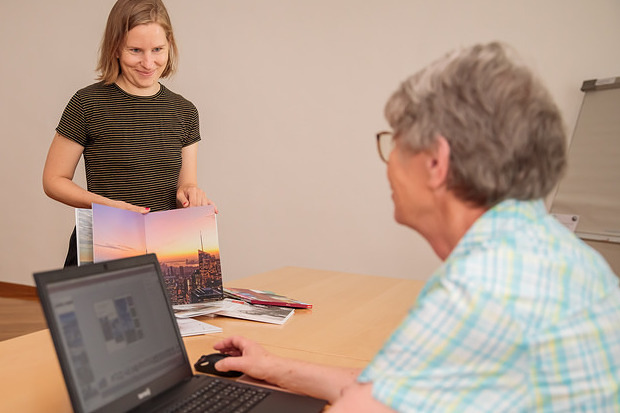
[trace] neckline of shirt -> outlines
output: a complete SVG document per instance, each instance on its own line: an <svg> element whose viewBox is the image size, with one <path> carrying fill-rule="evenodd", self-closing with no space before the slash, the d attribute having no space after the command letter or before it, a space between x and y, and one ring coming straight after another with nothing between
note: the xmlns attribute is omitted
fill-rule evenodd
<svg viewBox="0 0 620 413"><path fill-rule="evenodd" d="M126 96L133 99L145 100L149 100L154 99L162 95L164 92L166 88L163 84L159 83L160 86L159 91L152 95L143 96L139 95L135 95L130 93L126 91L117 84L115 83L110 84L117 90Z"/></svg>

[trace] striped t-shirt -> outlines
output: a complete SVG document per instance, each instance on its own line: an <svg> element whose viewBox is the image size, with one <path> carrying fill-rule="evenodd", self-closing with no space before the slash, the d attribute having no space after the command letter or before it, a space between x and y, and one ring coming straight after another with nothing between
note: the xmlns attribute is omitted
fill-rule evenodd
<svg viewBox="0 0 620 413"><path fill-rule="evenodd" d="M373 397L400 412L620 412L620 291L617 278L600 255L584 244L546 212L542 201L527 202L508 200L491 209L475 222L444 263L429 281L406 318L357 380L373 383Z"/></svg>
<svg viewBox="0 0 620 413"><path fill-rule="evenodd" d="M179 95L172 92L162 85L159 92L152 96L136 96L128 94L115 84L105 85L100 82L79 90L71 99L66 107L56 130L59 134L84 146L84 157L88 191L116 200L120 200L156 211L176 208L176 193L181 162L181 149L200 140L198 112L193 104Z"/></svg>

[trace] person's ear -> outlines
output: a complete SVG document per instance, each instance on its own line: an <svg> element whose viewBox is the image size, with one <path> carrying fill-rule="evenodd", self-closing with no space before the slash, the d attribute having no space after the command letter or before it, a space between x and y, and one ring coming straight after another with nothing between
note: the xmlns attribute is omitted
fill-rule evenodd
<svg viewBox="0 0 620 413"><path fill-rule="evenodd" d="M433 190L441 187L446 183L450 162L450 145L444 137L439 135L434 146L430 151L430 155L427 161L428 177L429 177L428 184Z"/></svg>

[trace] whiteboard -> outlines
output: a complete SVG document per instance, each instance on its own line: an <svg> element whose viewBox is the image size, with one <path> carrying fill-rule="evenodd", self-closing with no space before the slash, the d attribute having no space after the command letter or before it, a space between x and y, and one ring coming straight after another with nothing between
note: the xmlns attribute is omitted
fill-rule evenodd
<svg viewBox="0 0 620 413"><path fill-rule="evenodd" d="M569 147L567 173L561 181L551 205L551 212L557 215L567 215L576 221L575 234L584 239L616 242L620 243L620 165L618 161L620 157L620 77L584 81L581 89L585 94L573 136Z"/></svg>

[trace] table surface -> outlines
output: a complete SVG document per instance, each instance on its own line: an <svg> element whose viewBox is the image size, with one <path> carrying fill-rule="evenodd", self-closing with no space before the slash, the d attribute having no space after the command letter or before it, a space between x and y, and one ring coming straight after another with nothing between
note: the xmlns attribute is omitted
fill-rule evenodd
<svg viewBox="0 0 620 413"><path fill-rule="evenodd" d="M369 362L388 336L402 320L423 286L423 281L373 276L291 267L276 270L224 283L228 287L234 287L270 290L289 297L313 304L313 308L306 310L296 309L294 315L282 326L222 317L198 317L198 319L220 327L224 330L219 333L184 338L189 358L192 363L202 355L213 352L212 345L226 336L242 335L257 341L274 354L330 365L348 367L363 367ZM2 394L0 401L0 411L37 412L41 411L70 412L71 406L49 331L41 331L0 342L0 387Z"/></svg>

